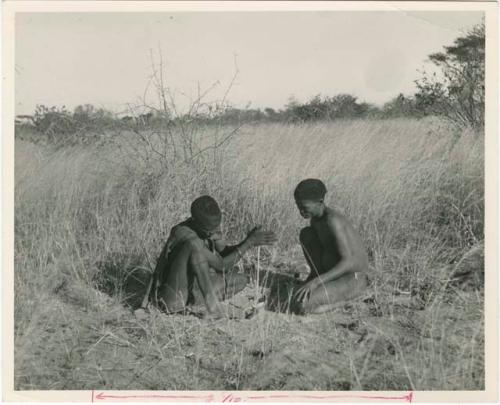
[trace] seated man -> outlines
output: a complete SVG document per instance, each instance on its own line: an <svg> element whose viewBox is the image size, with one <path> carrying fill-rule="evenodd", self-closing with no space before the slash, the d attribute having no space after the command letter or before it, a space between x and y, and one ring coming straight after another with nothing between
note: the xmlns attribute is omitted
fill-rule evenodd
<svg viewBox="0 0 500 405"><path fill-rule="evenodd" d="M276 240L274 233L263 231L258 227L250 231L246 239L238 245L232 246L227 246L220 236L219 228L222 217L220 209L216 201L211 196L203 196L196 199L191 206L191 217L173 227L166 244L158 260L150 286L149 299L160 308L169 313L181 312L188 306L198 305L204 302L210 317L217 318L225 316L219 302L242 290L247 285L247 276L234 272L234 266L247 250L255 246L273 244Z"/></svg>
<svg viewBox="0 0 500 405"><path fill-rule="evenodd" d="M360 237L351 224L344 216L335 210L325 205L324 200L326 193L326 187L319 179L307 179L300 182L297 186L294 193L296 204L302 217L310 220L310 226L303 228L300 233L300 241L311 272L305 282L294 294L295 301L305 313L321 313L336 308L339 304L362 295L367 286L368 258Z"/></svg>

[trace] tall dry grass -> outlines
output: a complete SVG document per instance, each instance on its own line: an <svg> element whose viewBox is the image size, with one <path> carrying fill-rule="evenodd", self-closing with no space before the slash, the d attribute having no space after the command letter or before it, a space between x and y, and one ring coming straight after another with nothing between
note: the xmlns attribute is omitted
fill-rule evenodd
<svg viewBox="0 0 500 405"><path fill-rule="evenodd" d="M479 389L484 385L483 326L482 294L458 294L450 302L446 290L453 266L472 246L480 246L484 238L483 140L471 132L458 133L438 120L350 121L301 125L267 124L243 127L219 157L192 164L178 164L166 170L159 164L138 157L129 140L118 149L115 144L71 147L55 150L21 141L16 142L15 169L15 315L16 385L25 388L73 388L90 386L80 377L61 375L60 366L45 364L33 350L33 342L47 335L46 348L62 347L68 371L83 363L79 347L91 350L96 341L81 342L79 328L74 325L58 338L41 331L69 316L55 297L67 280L81 286L94 286L100 271L99 264L124 255L138 257L144 267L153 267L170 228L188 215L190 202L199 194L209 193L219 201L224 213L223 230L229 240L238 241L257 223L278 233L279 244L266 252L271 264L300 257L297 232L305 224L298 214L292 197L295 184L307 177L320 177L328 187L327 203L343 211L360 231L371 259L373 293L378 299L383 317L391 320L395 315L391 300L406 293L419 297L426 309L433 309L419 323L420 334L414 338L411 355L403 343L382 328L377 334L390 340L396 354L391 366L404 381L401 386L417 389ZM347 363L353 388L388 389L398 379L382 380L375 341L365 348L366 356ZM77 319L82 329L91 317L105 321L109 308L99 304L95 290L83 290L70 302L84 311ZM276 323L262 322L252 333L259 336L258 342L279 340L277 330L292 321L277 317ZM169 341L181 351L188 332L177 324ZM240 374L245 367L235 359L235 382L220 382L220 387L244 388ZM146 332L148 348L155 347L164 358L165 345L151 330ZM124 386L105 378L95 380L91 383L110 388ZM192 370L198 382L194 389L203 388L203 378ZM202 347L207 342L198 337L195 347ZM310 388L336 387L326 382ZM169 386L180 390L183 383L179 382ZM464 362L451 360L459 353ZM167 330L169 320L161 320ZM200 334L209 333L201 325ZM138 354L143 343L136 343ZM229 334L237 332L229 325ZM254 387L260 383L253 378Z"/></svg>

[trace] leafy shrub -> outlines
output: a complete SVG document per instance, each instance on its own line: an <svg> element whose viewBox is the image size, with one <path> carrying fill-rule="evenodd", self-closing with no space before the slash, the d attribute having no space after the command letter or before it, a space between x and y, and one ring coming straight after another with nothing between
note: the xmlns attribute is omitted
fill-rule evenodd
<svg viewBox="0 0 500 405"><path fill-rule="evenodd" d="M465 36L456 39L453 45L444 47L444 51L432 54L428 57L431 63L438 68L440 75L435 72L432 75L424 72L421 79L416 81L418 90L415 95L416 107L425 114L435 114L443 116L461 127L468 126L481 130L484 126L485 89L484 85L485 73L485 27L483 23L470 30Z"/></svg>

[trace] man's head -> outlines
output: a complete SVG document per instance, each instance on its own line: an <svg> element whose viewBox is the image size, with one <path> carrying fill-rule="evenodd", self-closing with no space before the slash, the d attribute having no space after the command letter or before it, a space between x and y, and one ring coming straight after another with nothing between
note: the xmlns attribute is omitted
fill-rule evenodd
<svg viewBox="0 0 500 405"><path fill-rule="evenodd" d="M191 205L191 215L195 222L198 228L207 238L217 231L221 223L222 214L218 204L212 197L206 195L196 198Z"/></svg>
<svg viewBox="0 0 500 405"><path fill-rule="evenodd" d="M299 183L295 189L294 194L295 201L301 215L305 218L318 217L322 215L324 210L324 198L327 191L323 181L316 179L305 179Z"/></svg>

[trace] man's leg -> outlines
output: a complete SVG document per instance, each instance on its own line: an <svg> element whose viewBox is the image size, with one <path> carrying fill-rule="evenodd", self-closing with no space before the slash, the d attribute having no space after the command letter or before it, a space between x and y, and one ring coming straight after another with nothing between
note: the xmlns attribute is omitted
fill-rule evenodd
<svg viewBox="0 0 500 405"><path fill-rule="evenodd" d="M167 312L172 313L179 312L185 310L187 305L195 302L202 305L205 303L204 294L199 290L200 297L196 300L195 288L201 284L201 290L208 294L208 298L210 302L214 301L214 295L215 290L220 288L219 284L212 286L212 281L217 281L216 279L212 280L209 273L209 268L204 257L205 253L204 249L190 243L186 243L176 251L172 253L171 261L165 277L162 281L161 285L158 290L158 303L161 308Z"/></svg>
<svg viewBox="0 0 500 405"><path fill-rule="evenodd" d="M322 253L321 243L316 233L312 227L306 227L301 230L299 238L306 259L311 271L309 275L308 280L315 277L323 272L322 263Z"/></svg>
<svg viewBox="0 0 500 405"><path fill-rule="evenodd" d="M248 280L246 275L234 273L224 276L211 270L209 276L217 298L221 301L228 299L244 289L246 287ZM196 284L193 289L194 302L197 304L203 301L203 297L198 285Z"/></svg>
<svg viewBox="0 0 500 405"><path fill-rule="evenodd" d="M223 299L228 299L244 289L248 283L248 279L246 275L242 274L234 273L230 273L225 275L225 287L226 285L225 293Z"/></svg>
<svg viewBox="0 0 500 405"><path fill-rule="evenodd" d="M188 246L184 246L177 253L167 269L167 276L162 282L158 289L156 299L160 308L168 313L176 313L184 310L189 296L188 264L191 251Z"/></svg>
<svg viewBox="0 0 500 405"><path fill-rule="evenodd" d="M303 308L305 313L316 314L326 312L337 308L347 302L363 295L368 285L366 273L362 272L351 272L337 279L320 286L312 292L310 298L304 303Z"/></svg>
<svg viewBox="0 0 500 405"><path fill-rule="evenodd" d="M187 244L182 247L173 260L168 271L168 276L159 289L158 294L158 300L161 307L169 313L179 312L184 310L188 304L194 308L202 307L205 304L211 305L215 299L222 300L230 297L245 288L248 278L244 275L234 273L230 273L225 276L215 273L209 266L209 256L214 254L207 249L202 247Z"/></svg>
<svg viewBox="0 0 500 405"><path fill-rule="evenodd" d="M211 269L211 278L219 299L224 300L230 298L245 288L248 282L248 278L246 275L237 273L235 268L230 269L226 269L224 274L218 273L215 269ZM207 249L205 252L209 264L212 263L213 256L218 256L219 260L237 248L233 246L232 248L226 249L225 254L221 255L217 252L212 252Z"/></svg>

